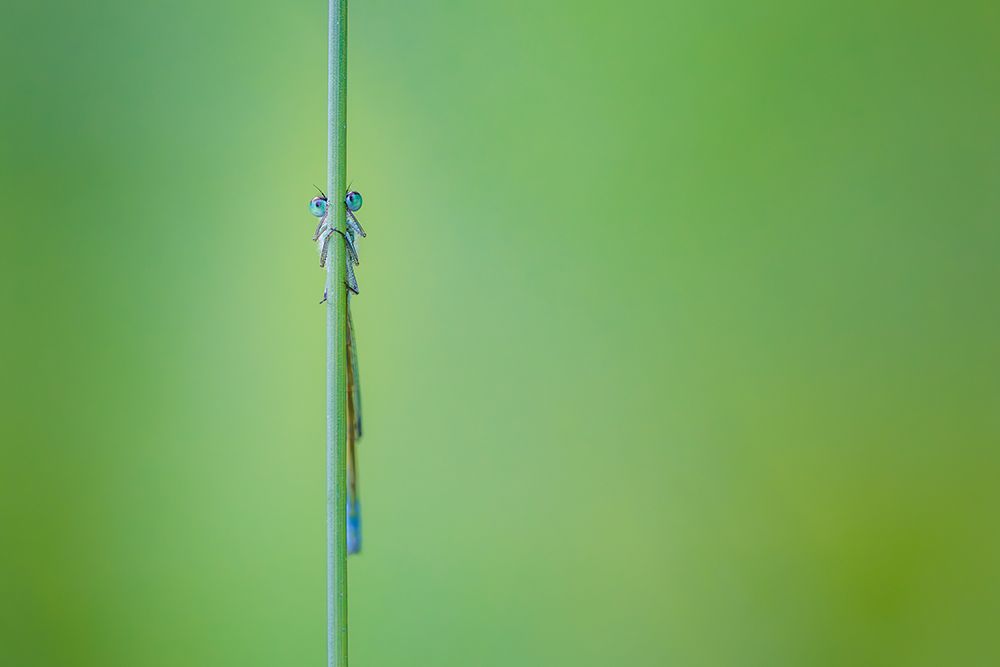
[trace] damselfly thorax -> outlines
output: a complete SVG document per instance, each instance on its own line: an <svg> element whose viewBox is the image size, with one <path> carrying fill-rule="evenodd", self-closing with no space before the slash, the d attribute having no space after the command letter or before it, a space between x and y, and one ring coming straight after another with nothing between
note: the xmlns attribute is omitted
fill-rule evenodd
<svg viewBox="0 0 1000 667"><path fill-rule="evenodd" d="M320 219L312 239L318 244L320 256L320 266L325 267L328 260L330 240L335 233L344 239L347 251L345 285L355 294L359 293L354 267L360 264L357 249L357 238L367 236L354 213L361 208L363 201L361 195L355 191L349 191L345 197L345 230L341 231L330 218L331 207L325 194L321 191L320 195L312 199L309 204L310 212Z"/></svg>

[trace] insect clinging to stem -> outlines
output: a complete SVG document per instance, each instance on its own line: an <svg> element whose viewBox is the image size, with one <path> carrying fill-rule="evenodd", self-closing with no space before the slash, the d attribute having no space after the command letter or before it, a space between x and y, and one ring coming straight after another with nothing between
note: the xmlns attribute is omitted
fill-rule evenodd
<svg viewBox="0 0 1000 667"><path fill-rule="evenodd" d="M363 201L359 192L349 190L345 196L346 220L346 231L340 231L330 219L329 201L325 193L318 188L320 195L310 200L308 207L313 216L320 218L312 240L318 244L320 255L320 266L325 267L328 260L330 240L334 233L343 237L346 247L346 264L345 285L348 291L346 304L347 322L346 350L348 362L347 367L347 469L348 489L347 512L347 551L352 554L360 551L361 537L360 506L357 485L357 467L356 444L362 434L361 402L356 335L350 308L351 296L360 294L354 268L359 264L356 240L367 235L354 213L361 208ZM324 292L322 303L328 300L328 293Z"/></svg>

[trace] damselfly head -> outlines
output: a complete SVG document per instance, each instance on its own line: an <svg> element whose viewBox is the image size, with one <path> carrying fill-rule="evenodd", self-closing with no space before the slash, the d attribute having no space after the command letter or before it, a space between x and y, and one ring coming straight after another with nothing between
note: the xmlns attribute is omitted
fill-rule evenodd
<svg viewBox="0 0 1000 667"><path fill-rule="evenodd" d="M362 197L360 193L355 191L349 191L345 198L345 205L350 211L355 212L361 208L362 204Z"/></svg>
<svg viewBox="0 0 1000 667"><path fill-rule="evenodd" d="M309 205L310 213L316 217L322 217L326 214L328 203L326 196L317 196L310 200Z"/></svg>

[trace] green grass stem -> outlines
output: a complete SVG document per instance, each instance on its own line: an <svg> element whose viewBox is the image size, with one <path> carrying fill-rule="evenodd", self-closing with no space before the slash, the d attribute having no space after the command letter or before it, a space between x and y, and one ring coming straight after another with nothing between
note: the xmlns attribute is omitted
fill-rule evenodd
<svg viewBox="0 0 1000 667"><path fill-rule="evenodd" d="M346 506L347 501L346 448L346 412L347 404L346 329L345 246L342 240L334 237L330 245L330 255L327 265L327 524L327 619L328 667L348 667ZM330 224L345 232L346 155L347 0L329 0L328 166L327 185Z"/></svg>

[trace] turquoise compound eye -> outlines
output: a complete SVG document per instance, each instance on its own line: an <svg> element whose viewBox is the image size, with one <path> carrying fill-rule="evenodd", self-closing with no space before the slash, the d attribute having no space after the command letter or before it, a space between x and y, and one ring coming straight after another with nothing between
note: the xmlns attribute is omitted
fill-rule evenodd
<svg viewBox="0 0 1000 667"><path fill-rule="evenodd" d="M346 207L352 212L357 211L362 207L362 196L357 191L352 191L347 193L345 200Z"/></svg>
<svg viewBox="0 0 1000 667"><path fill-rule="evenodd" d="M314 197L309 203L309 209L311 214L317 217L321 217L326 214L327 204L327 199L324 197Z"/></svg>

